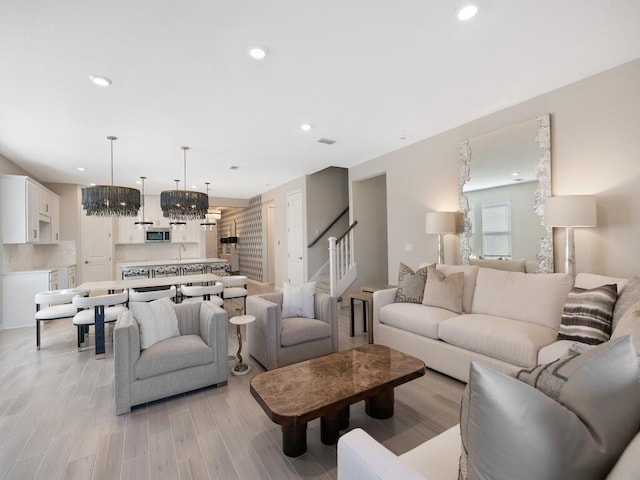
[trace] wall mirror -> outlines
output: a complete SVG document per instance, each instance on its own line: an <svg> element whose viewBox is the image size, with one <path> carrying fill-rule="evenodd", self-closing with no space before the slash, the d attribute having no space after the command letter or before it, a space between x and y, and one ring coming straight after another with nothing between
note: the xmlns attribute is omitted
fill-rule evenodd
<svg viewBox="0 0 640 480"><path fill-rule="evenodd" d="M468 264L474 259L525 260L527 272L554 272L552 228L544 226L544 204L551 191L550 149L551 145L549 114L463 141L459 147L459 204L463 219L460 241L460 259L462 264Z"/></svg>

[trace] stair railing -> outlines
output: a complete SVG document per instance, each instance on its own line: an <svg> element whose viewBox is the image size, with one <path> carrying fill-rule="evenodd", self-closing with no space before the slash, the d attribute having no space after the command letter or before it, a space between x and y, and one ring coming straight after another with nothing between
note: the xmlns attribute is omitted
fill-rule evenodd
<svg viewBox="0 0 640 480"><path fill-rule="evenodd" d="M331 222L330 222L328 226L318 235L316 237L312 242L308 244L307 248L312 248L334 225L349 211L349 207L347 207Z"/></svg>
<svg viewBox="0 0 640 480"><path fill-rule="evenodd" d="M329 284L330 294L333 296L338 296L343 292L339 292L339 287L340 281L346 278L354 267L354 253L353 249L354 245L353 237L354 233L354 228L358 222L354 221L348 228L346 232L338 238L334 237L329 237L329 266L330 270L329 277L330 281Z"/></svg>

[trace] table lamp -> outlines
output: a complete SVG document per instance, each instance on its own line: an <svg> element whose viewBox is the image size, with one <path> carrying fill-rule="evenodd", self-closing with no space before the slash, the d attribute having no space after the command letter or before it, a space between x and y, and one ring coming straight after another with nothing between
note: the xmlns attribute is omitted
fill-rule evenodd
<svg viewBox="0 0 640 480"><path fill-rule="evenodd" d="M426 234L438 234L438 263L443 264L444 262L444 250L443 235L449 233L456 233L456 212L428 212L426 215Z"/></svg>
<svg viewBox="0 0 640 480"><path fill-rule="evenodd" d="M565 241L565 272L575 276L575 260L574 227L594 227L597 225L596 220L596 200L595 196L587 195L570 195L568 196L561 196L549 197L546 202L545 209L545 226L550 227L565 227L566 238Z"/></svg>

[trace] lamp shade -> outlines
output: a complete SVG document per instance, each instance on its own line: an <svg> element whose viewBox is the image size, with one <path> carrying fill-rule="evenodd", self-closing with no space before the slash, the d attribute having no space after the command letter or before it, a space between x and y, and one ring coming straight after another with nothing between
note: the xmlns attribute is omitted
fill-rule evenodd
<svg viewBox="0 0 640 480"><path fill-rule="evenodd" d="M596 200L595 196L587 195L571 195L567 196L557 196L548 198L545 205L545 226L550 227L593 227L597 226L596 215Z"/></svg>
<svg viewBox="0 0 640 480"><path fill-rule="evenodd" d="M428 212L426 215L426 234L435 234L456 233L456 212Z"/></svg>

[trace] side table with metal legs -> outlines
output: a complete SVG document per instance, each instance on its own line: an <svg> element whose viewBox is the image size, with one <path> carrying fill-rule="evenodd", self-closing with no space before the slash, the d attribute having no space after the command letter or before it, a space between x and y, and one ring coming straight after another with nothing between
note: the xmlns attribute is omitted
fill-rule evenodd
<svg viewBox="0 0 640 480"><path fill-rule="evenodd" d="M242 346L242 342L241 325L245 325L253 322L256 318L252 315L239 315L230 318L229 321L231 324L236 325L236 328L238 340L238 350L236 355L238 361L232 370L231 373L236 376L249 374L251 367L244 363L241 354Z"/></svg>

